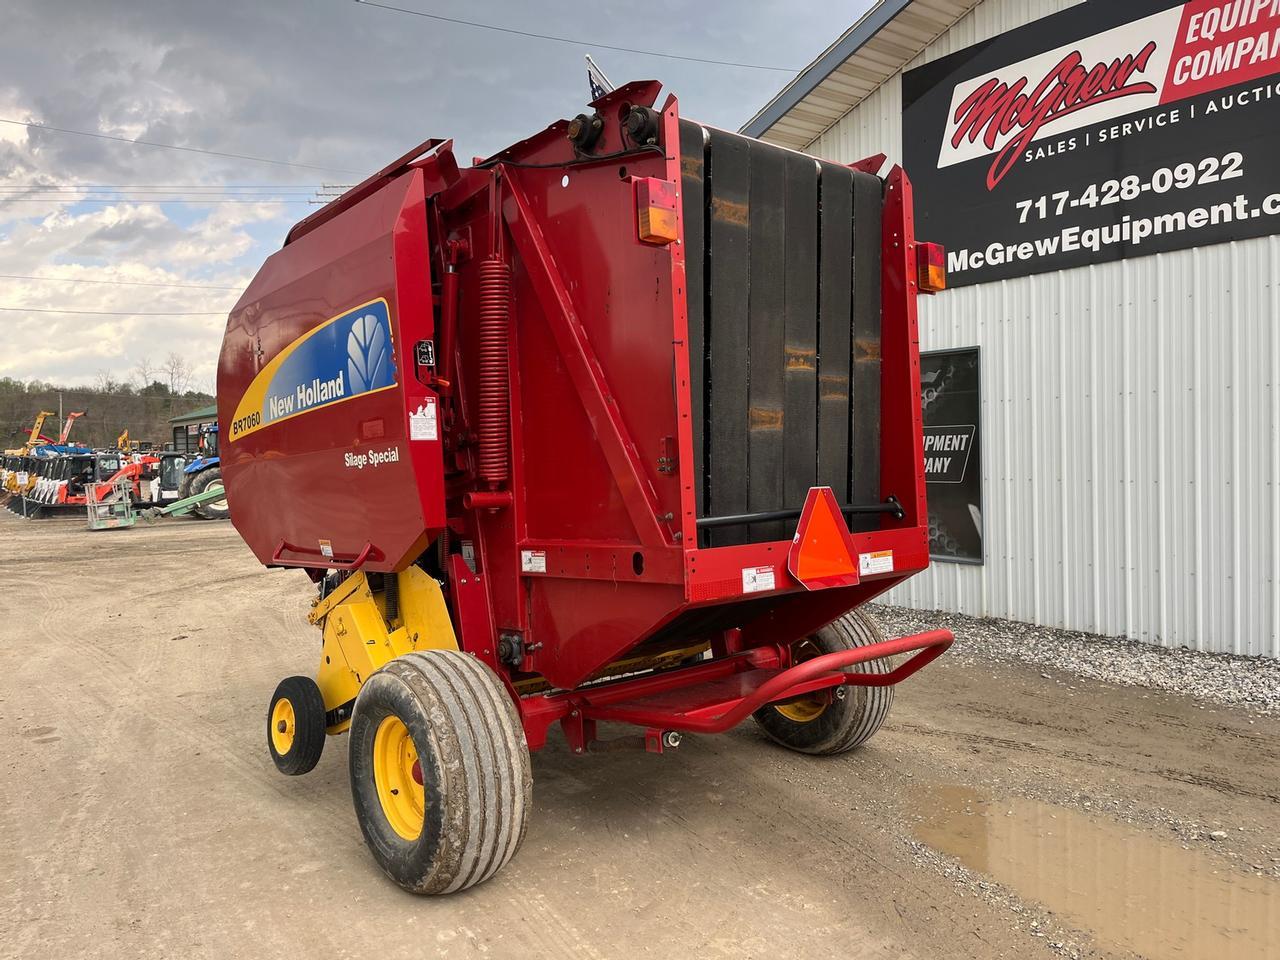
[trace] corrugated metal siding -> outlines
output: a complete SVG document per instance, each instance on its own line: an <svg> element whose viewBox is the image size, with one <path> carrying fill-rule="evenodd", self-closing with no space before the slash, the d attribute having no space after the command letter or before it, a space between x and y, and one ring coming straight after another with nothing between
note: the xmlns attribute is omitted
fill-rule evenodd
<svg viewBox="0 0 1280 960"><path fill-rule="evenodd" d="M895 592L890 599L915 607L1003 617L1196 649L1280 657L1280 383L1280 296L1273 278L1280 275L1280 240L1275 237L1209 247L959 289L921 303L921 348L982 347L986 566L936 565ZM809 152L845 163L883 150L898 160L901 152L901 86L899 74L809 146ZM1070 0L986 0L912 63L925 62L1075 4Z"/></svg>
<svg viewBox="0 0 1280 960"><path fill-rule="evenodd" d="M1272 237L958 289L922 304L922 349L981 346L986 566L937 565L892 596L910 606L1005 617L1177 646L1280 657L1280 486L1280 324L1280 295L1272 278L1280 274L1280 239Z"/></svg>

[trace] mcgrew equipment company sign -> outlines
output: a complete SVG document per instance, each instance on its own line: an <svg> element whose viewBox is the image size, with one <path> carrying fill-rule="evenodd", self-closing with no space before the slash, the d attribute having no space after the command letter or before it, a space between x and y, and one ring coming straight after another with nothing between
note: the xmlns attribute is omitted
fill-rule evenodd
<svg viewBox="0 0 1280 960"><path fill-rule="evenodd" d="M1087 2L904 74L904 161L916 188L919 234L947 246L951 284L958 286L1280 232L1280 0L1199 0L1174 4L1164 0Z"/></svg>

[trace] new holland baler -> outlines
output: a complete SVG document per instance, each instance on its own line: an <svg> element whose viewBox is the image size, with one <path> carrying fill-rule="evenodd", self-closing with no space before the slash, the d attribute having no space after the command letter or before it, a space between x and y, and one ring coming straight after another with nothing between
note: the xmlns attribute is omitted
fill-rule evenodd
<svg viewBox="0 0 1280 960"><path fill-rule="evenodd" d="M374 858L397 883L419 893L455 892L490 878L519 848L530 806L530 757L557 723L574 753L632 745L662 753L686 734L723 732L751 716L774 742L806 754L838 754L863 744L883 723L895 685L944 651L953 638L943 630L887 641L858 607L928 565L915 295L942 286L940 250L914 241L909 180L898 167L879 177L883 156L846 168L683 119L656 82L634 82L597 100L582 114L463 169L446 141L429 140L294 227L251 284L229 318L217 376L223 470L233 523L264 565L303 568L317 586L310 618L324 637L316 676L282 680L268 707L267 747L285 774L312 770L328 735L349 732L349 771L357 816Z"/></svg>

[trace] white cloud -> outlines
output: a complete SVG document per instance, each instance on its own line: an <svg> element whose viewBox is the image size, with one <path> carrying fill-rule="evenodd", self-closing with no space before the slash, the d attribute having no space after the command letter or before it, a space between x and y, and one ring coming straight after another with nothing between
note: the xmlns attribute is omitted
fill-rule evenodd
<svg viewBox="0 0 1280 960"><path fill-rule="evenodd" d="M453 136L459 157L487 155L583 108L587 89L581 48L434 22L346 2L224 0L211 4L176 4L166 0L45 0L9 6L0 40L0 118L237 154L369 172L428 136ZM301 203L220 203L197 208L146 202L140 192L120 202L70 206L47 191L52 186L260 184L292 189L359 179L359 174L268 164L139 146L0 122L0 274L243 286L282 239L290 224L316 209ZM68 382L89 382L102 369L125 376L140 358L179 350L190 358L203 385L211 387L226 312L237 291L0 279L0 307L138 312L129 316L0 312L0 375ZM636 35L633 4L600 0L585 18L579 5L536 9L516 0L495 0L475 18L551 33L702 55L801 66L861 14L870 0L784 0L696 5L664 0L645 15L653 30ZM679 94L685 114L735 128L788 80L787 74L733 70L596 50L614 81L657 75ZM216 316L143 316L161 312L213 311Z"/></svg>
<svg viewBox="0 0 1280 960"><path fill-rule="evenodd" d="M213 208L189 227L177 224L156 204L120 204L81 214L58 209L37 220L11 222L0 240L0 271L10 276L57 277L81 281L130 281L122 284L57 282L31 279L0 279L0 306L28 307L29 313L0 312L6 348L0 356L0 375L84 383L103 370L125 377L143 357L157 358L176 348L192 361L198 384L211 388L226 313L239 295L236 290L132 285L139 283L195 283L234 287L246 285L252 274L244 259L255 250L248 226L281 220L280 204L250 204ZM139 313L132 316L96 316L86 313L43 313L39 310L65 310ZM146 316L171 311L173 316ZM205 316L181 316L190 313L209 313Z"/></svg>

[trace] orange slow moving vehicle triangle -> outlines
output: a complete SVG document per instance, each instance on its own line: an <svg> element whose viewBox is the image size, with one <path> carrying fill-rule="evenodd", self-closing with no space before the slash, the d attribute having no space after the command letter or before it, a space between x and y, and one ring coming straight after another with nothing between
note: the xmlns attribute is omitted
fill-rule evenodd
<svg viewBox="0 0 1280 960"><path fill-rule="evenodd" d="M832 491L830 487L814 487L809 490L788 557L788 570L808 590L842 586L852 586L860 582L857 559L851 536Z"/></svg>

